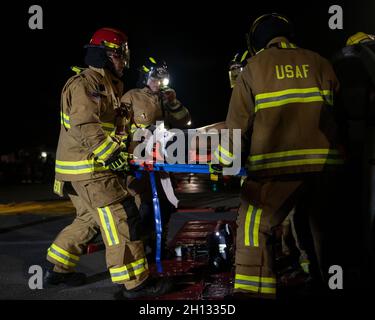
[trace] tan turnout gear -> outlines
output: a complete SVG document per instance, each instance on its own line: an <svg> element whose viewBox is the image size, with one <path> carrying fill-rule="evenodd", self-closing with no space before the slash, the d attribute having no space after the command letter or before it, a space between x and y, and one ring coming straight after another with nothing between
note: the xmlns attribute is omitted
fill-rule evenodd
<svg viewBox="0 0 375 320"><path fill-rule="evenodd" d="M190 114L187 108L183 106L180 102L176 103L180 106L174 111L172 111L163 107L161 98L158 93L154 93L147 87L140 89L132 89L125 93L121 99L121 103L132 107L133 113L133 123L131 126L131 135L139 128L146 128L152 125L156 125L156 121L164 121L166 128L179 128L184 127L190 118ZM151 188L147 176L145 175L139 180L137 180L133 177L128 176L128 190L134 195L142 198L142 200L152 201L151 194ZM159 176L157 173L157 183L160 197L164 199L165 195L161 188ZM131 151L137 142L130 142L130 149ZM133 141L130 136L130 141Z"/></svg>
<svg viewBox="0 0 375 320"><path fill-rule="evenodd" d="M121 99L121 102L132 106L134 114L134 119L135 125L133 125L132 130L135 131L137 126L143 128L151 125L155 125L157 121L164 121L166 128L180 128L185 127L190 118L190 115L188 109L178 102L179 107L174 110L163 107L161 99L158 93L154 93L147 87L139 89L132 89L125 93Z"/></svg>
<svg viewBox="0 0 375 320"><path fill-rule="evenodd" d="M117 136L117 125L124 123L120 111L120 98L123 92L122 82L114 76L108 70L89 67L79 74L69 79L62 92L61 107L61 128L56 159L56 171L55 192L61 195L64 191L68 194L78 214L72 224L67 227L61 232L48 250L47 259L54 264L56 272L73 272L87 244L100 229L106 248L106 261L113 282L124 284L127 289L131 289L141 284L149 275L147 263L144 253L143 243L139 240L139 212L132 198L126 190L125 175L110 170L102 164L112 157L115 153L124 148L121 138Z"/></svg>
<svg viewBox="0 0 375 320"><path fill-rule="evenodd" d="M324 211L328 217L327 204L324 208L322 199L333 201L332 177L322 173L343 163L338 147L338 132L333 110L333 97L338 87L338 81L329 62L314 52L299 48L283 37L277 37L270 41L266 47L250 59L238 79L233 91L226 120L226 126L230 129L241 129L242 147L249 146L244 152L249 177L242 187L241 202L237 220L236 264L234 291L257 296L268 297L275 297L277 283L273 265L273 250L270 242L273 228L281 223L293 207L307 215L319 215ZM233 139L231 135L228 140L223 139L213 154L221 164L228 166L238 154L233 154ZM321 268L324 262L321 253L319 238L319 230L314 229L313 234L317 258ZM301 197L315 209L312 211L300 202Z"/></svg>

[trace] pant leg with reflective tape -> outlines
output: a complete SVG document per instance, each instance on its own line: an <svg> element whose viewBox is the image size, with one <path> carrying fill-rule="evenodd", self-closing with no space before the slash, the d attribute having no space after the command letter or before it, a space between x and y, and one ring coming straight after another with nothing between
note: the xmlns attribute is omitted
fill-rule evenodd
<svg viewBox="0 0 375 320"><path fill-rule="evenodd" d="M113 204L107 207L97 208L101 223L101 228L106 247L106 258L112 281L116 283L124 283L127 289L131 289L137 286L145 280L149 276L148 266L144 251L143 243L140 239L139 230L139 224L140 220L138 208L136 206L133 198L124 200L120 203Z"/></svg>
<svg viewBox="0 0 375 320"><path fill-rule="evenodd" d="M273 181L262 183L252 181L248 181L243 184L241 198L241 204L238 215L237 222L237 230L235 262L235 280L234 291L269 298L275 297L276 291L276 277L273 268L273 249L271 241L272 229L283 221L293 207L294 199L293 195L301 184L301 181Z"/></svg>
<svg viewBox="0 0 375 320"><path fill-rule="evenodd" d="M73 182L74 188L89 204L99 225L106 248L106 260L111 276L112 282L124 284L127 289L132 289L147 279L149 274L147 262L144 252L143 244L139 236L140 215L133 198L125 191L125 180L115 177L109 177L83 183L81 182Z"/></svg>
<svg viewBox="0 0 375 320"><path fill-rule="evenodd" d="M96 235L98 229L98 225L88 207L80 198L77 194L70 193L69 196L76 210L76 217L72 223L61 231L49 249L47 255L47 260L55 264L54 271L61 272L72 272L79 261L81 255L84 251L88 242Z"/></svg>
<svg viewBox="0 0 375 320"><path fill-rule="evenodd" d="M72 185L79 198L88 210L91 216L99 227L106 247L106 260L111 276L113 282L125 284L128 289L134 288L147 279L149 273L146 259L144 253L143 244L139 239L139 212L133 201L124 189L120 180L115 176L110 176L93 180L72 182ZM67 250L61 248L60 253L70 259L69 262L76 264L78 261L78 256ZM66 235L60 237L60 243L66 242ZM54 243L50 248L57 249Z"/></svg>

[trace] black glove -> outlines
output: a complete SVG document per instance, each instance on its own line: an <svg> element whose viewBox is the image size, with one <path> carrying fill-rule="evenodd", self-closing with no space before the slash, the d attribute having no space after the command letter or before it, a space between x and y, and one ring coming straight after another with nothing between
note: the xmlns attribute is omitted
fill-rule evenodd
<svg viewBox="0 0 375 320"><path fill-rule="evenodd" d="M129 162L132 158L132 154L130 154L124 151L119 151L114 154L104 163L101 163L105 166L108 166L111 170L116 171L127 171L130 169Z"/></svg>
<svg viewBox="0 0 375 320"><path fill-rule="evenodd" d="M212 174L222 174L223 170L223 167L219 164L211 164L210 162L209 167L209 172Z"/></svg>

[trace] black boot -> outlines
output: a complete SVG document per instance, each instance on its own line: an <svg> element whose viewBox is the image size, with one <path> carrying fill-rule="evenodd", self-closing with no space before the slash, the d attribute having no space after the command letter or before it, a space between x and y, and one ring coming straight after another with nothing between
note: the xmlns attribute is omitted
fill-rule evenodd
<svg viewBox="0 0 375 320"><path fill-rule="evenodd" d="M68 286L78 286L82 285L86 283L86 275L83 273L78 273L74 272L68 273L59 273L51 270L47 270L43 280L44 287L46 287L53 286L61 284L65 284Z"/></svg>
<svg viewBox="0 0 375 320"><path fill-rule="evenodd" d="M128 291L125 287L122 292L122 297L126 299L133 299L147 297L156 297L164 295L172 291L173 285L171 279L165 278L149 278L143 283L139 286L133 289L129 290Z"/></svg>

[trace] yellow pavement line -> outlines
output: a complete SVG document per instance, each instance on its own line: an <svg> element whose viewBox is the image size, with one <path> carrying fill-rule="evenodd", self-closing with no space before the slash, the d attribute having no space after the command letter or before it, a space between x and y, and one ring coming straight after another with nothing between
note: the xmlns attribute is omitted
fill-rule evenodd
<svg viewBox="0 0 375 320"><path fill-rule="evenodd" d="M16 203L4 204L0 204L0 215L26 214L68 214L76 212L70 200L55 200L57 201L30 202Z"/></svg>

